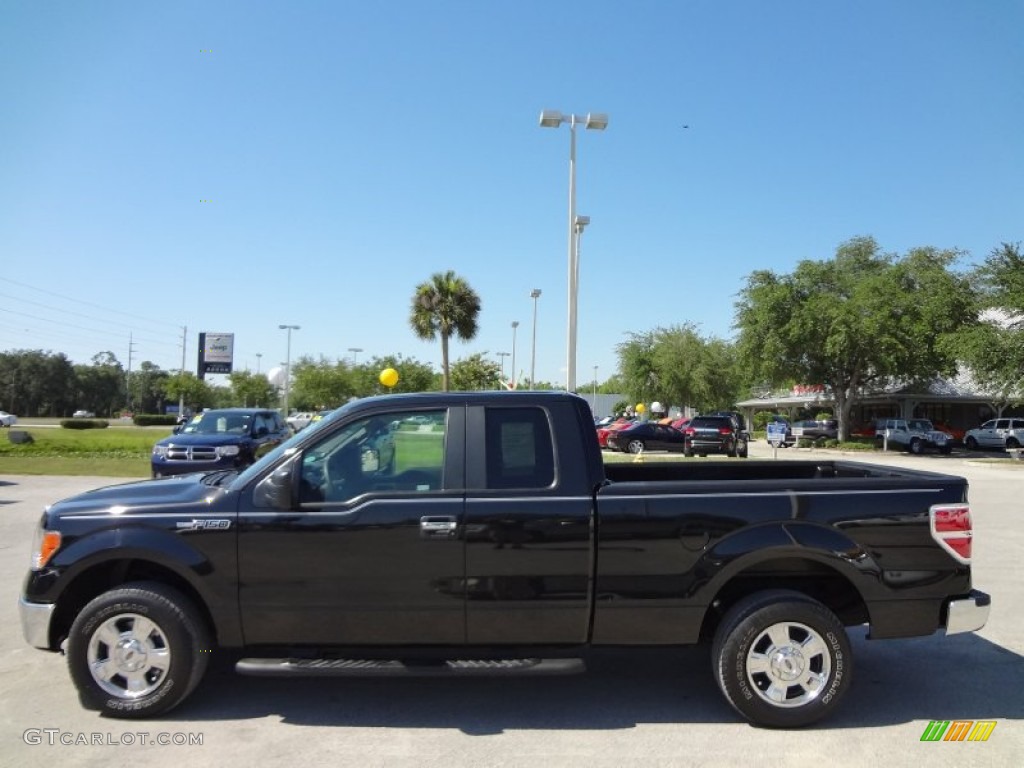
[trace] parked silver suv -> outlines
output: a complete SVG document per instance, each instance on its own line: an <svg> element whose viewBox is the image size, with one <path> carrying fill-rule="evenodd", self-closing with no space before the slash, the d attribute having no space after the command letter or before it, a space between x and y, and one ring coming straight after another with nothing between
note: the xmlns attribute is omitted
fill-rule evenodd
<svg viewBox="0 0 1024 768"><path fill-rule="evenodd" d="M887 447L906 450L919 455L930 448L944 454L948 454L952 451L951 436L934 428L928 419L886 419L879 421L876 431L876 442L880 445L887 443Z"/></svg>
<svg viewBox="0 0 1024 768"><path fill-rule="evenodd" d="M989 420L979 427L966 431L964 441L966 447L973 450L980 447L1016 449L1024 445L1024 418L1001 418Z"/></svg>

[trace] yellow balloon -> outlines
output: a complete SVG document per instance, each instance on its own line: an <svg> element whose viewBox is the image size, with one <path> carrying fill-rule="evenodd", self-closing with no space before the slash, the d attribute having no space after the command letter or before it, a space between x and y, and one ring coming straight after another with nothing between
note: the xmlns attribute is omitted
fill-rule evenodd
<svg viewBox="0 0 1024 768"><path fill-rule="evenodd" d="M387 368L382 370L379 376L379 380L381 384L389 388L395 387L399 379L399 374L394 368Z"/></svg>
<svg viewBox="0 0 1024 768"><path fill-rule="evenodd" d="M643 414L646 410L646 406L642 403L638 403L635 407L635 411L639 414Z"/></svg>

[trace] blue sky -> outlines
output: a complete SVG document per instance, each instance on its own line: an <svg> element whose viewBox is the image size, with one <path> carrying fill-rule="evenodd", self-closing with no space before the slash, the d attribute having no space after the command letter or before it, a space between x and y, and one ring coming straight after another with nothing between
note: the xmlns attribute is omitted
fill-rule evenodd
<svg viewBox="0 0 1024 768"><path fill-rule="evenodd" d="M801 258L824 259L851 236L873 235L888 252L924 245L963 249L966 268L1002 242L1024 241L1024 2L919 0L847 2L587 2L448 0L429 2L47 2L4 0L0 16L0 349L48 349L82 362L107 349L127 363L130 333L134 358L174 369L181 364L181 327L188 326L187 366L195 368L197 331L235 332L235 367L266 370L285 359L284 323L303 326L292 338L292 357L404 354L440 368L439 344L417 341L406 322L413 289L433 272L452 269L467 279L483 299L478 337L452 346L453 357L512 350L512 321L519 321L516 368L528 376L534 287L544 291L538 303L537 378L564 382L569 131L539 128L541 109L609 114L607 131L577 131L577 212L591 216L581 253L578 377L581 388L614 372L624 335L692 321L707 335L732 337L733 304L746 276L758 268L789 272Z"/></svg>

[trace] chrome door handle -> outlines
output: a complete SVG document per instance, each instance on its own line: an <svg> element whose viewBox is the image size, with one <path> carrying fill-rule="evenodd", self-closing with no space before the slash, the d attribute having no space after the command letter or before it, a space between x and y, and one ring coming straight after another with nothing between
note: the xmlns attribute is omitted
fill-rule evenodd
<svg viewBox="0 0 1024 768"><path fill-rule="evenodd" d="M430 516L420 518L420 530L421 538L440 539L450 539L455 537L458 525L456 518L451 516Z"/></svg>

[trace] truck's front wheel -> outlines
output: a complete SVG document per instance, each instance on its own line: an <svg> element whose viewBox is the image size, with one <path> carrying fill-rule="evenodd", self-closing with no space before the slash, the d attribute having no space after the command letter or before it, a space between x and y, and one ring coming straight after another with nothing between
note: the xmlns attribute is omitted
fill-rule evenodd
<svg viewBox="0 0 1024 768"><path fill-rule="evenodd" d="M68 659L70 674L84 705L110 716L125 718L143 718L166 712L183 701L201 680L210 652L207 629L190 601L177 591L160 583L133 583L104 593L88 603L75 619L68 640Z"/></svg>
<svg viewBox="0 0 1024 768"><path fill-rule="evenodd" d="M850 684L852 668L852 654L844 627L835 615L822 604L800 593L786 590L773 590L754 594L737 603L724 617L715 635L712 658L719 687L731 705L752 724L770 727L798 727L808 725L830 714Z"/></svg>

